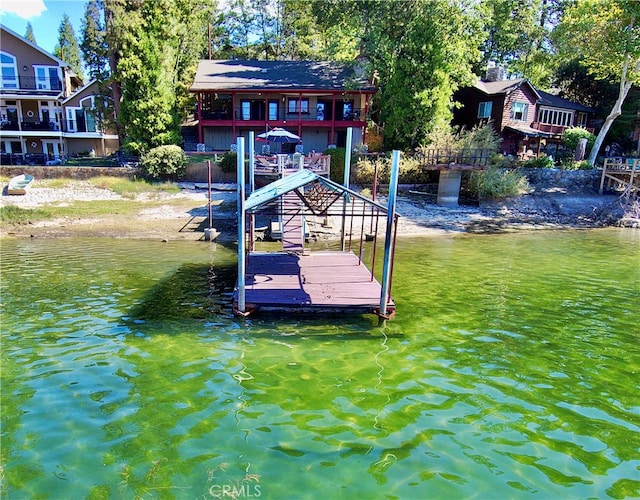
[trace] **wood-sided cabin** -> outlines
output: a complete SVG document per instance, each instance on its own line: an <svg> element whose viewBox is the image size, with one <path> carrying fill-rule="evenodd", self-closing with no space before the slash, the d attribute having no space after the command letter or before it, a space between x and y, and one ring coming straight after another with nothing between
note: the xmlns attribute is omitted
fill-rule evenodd
<svg viewBox="0 0 640 500"><path fill-rule="evenodd" d="M353 128L353 145L364 143L370 102L377 89L368 81L362 65L357 60L350 65L319 61L282 61L200 60L191 90L196 96L196 130L194 134L200 149L211 151L226 151L240 137L247 138L250 131L260 134L275 127L281 127L301 137L304 152L325 150L330 145L345 147L347 128ZM270 144L271 152L293 153L297 144ZM196 149L196 144L185 144L185 150Z"/></svg>
<svg viewBox="0 0 640 500"><path fill-rule="evenodd" d="M556 155L562 146L562 135L568 127L588 127L595 111L591 108L539 90L526 78L501 80L495 73L489 73L489 79L478 80L475 85L461 89L454 95L454 100L463 106L454 111L453 124L468 129L490 121L502 140L498 150L504 154L517 156L524 159L537 156L541 153Z"/></svg>

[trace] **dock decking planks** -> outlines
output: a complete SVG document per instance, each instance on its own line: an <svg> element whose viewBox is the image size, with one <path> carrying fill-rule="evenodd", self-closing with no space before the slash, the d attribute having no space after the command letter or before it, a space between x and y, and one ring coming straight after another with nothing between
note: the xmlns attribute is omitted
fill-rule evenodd
<svg viewBox="0 0 640 500"><path fill-rule="evenodd" d="M326 252L314 252L309 255L303 255L288 253L250 253L247 264L245 298L246 302L256 308L277 311L310 310L330 311L351 310L374 311L380 306L381 285L376 280L371 278L371 271L351 252L328 251Z"/></svg>

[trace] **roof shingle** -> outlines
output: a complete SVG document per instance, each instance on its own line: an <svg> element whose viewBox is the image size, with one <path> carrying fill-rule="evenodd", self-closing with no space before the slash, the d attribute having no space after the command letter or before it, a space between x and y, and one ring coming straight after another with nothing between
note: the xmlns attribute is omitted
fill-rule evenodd
<svg viewBox="0 0 640 500"><path fill-rule="evenodd" d="M363 78L357 78L354 67L331 62L319 61L289 61L225 60L200 60L191 91L212 90L241 90L245 91L278 90L330 90L334 91L343 90L348 87L351 91L355 82L357 90L368 91L376 91L374 87Z"/></svg>

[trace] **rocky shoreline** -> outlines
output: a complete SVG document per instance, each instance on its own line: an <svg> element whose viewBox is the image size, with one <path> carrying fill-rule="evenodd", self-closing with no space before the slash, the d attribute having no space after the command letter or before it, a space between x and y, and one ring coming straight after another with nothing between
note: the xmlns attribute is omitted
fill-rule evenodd
<svg viewBox="0 0 640 500"><path fill-rule="evenodd" d="M592 228L621 225L640 228L640 220L632 216L625 218L625 208L619 196L614 194L599 195L593 188L593 182L564 185L555 178L545 180L538 179L527 194L509 199L483 201L479 206L463 205L456 208L437 207L432 197L421 195L410 189L401 189L398 194L397 211L400 216L398 227L398 236L435 235L453 233L489 233L527 230ZM193 183L182 183L180 193L141 194L128 202L137 204L135 217L115 214L106 217L91 219L76 217L39 221L7 227L3 224L0 236L46 238L80 236L174 240L179 239L204 239L204 228L208 226L207 190ZM12 205L24 208L38 208L71 203L75 201L126 200L110 190L93 187L88 181L78 180L62 188L34 187L24 196L2 196L0 206ZM213 192L213 224L223 240L231 241L236 239L235 192L219 184ZM329 239L335 237L340 224L336 223L326 227L310 227L316 238ZM381 203L387 203L383 198L378 198Z"/></svg>

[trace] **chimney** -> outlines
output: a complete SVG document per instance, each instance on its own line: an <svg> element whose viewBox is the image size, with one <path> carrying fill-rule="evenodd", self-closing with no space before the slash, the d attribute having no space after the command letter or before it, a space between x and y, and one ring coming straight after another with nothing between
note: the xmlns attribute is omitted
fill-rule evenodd
<svg viewBox="0 0 640 500"><path fill-rule="evenodd" d="M489 61L487 67L485 78L485 81L490 82L500 81L504 79L504 68L499 65L496 65L494 61Z"/></svg>

